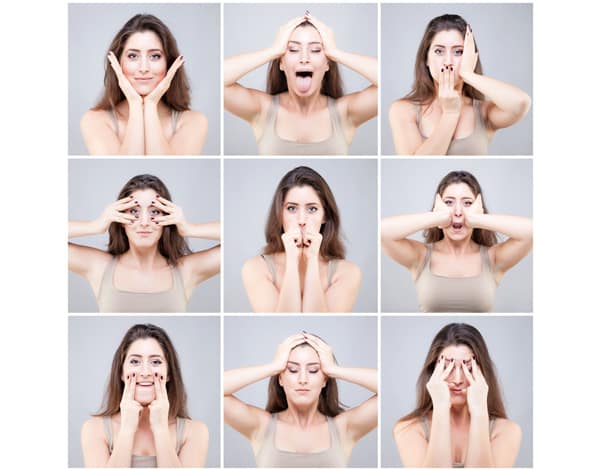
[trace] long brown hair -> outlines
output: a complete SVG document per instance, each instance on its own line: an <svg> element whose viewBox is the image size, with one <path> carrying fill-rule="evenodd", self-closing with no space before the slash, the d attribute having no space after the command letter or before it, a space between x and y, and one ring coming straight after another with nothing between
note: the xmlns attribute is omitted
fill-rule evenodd
<svg viewBox="0 0 600 470"><path fill-rule="evenodd" d="M325 260L338 259L345 259L345 249L340 234L340 220L339 211L333 194L329 186L322 176L314 170L305 166L300 166L288 172L281 180L275 190L265 228L265 236L267 244L263 250L264 255L285 251L281 237L283 230L283 204L288 191L294 187L309 186L315 190L325 211L325 221L321 226L320 232L323 238L320 248L320 254Z"/></svg>
<svg viewBox="0 0 600 470"><path fill-rule="evenodd" d="M428 23L418 49L415 61L414 75L415 75L411 91L403 98L419 104L429 105L436 96L435 83L427 65L427 60L429 49L436 34L442 31L457 30L464 38L467 28L467 23L461 16L453 14L444 14L433 19ZM462 94L470 98L480 100L484 100L484 95L473 87L465 83L462 88ZM474 71L478 74L482 74L482 67L479 56ZM475 43L475 51L477 52L477 46Z"/></svg>
<svg viewBox="0 0 600 470"><path fill-rule="evenodd" d="M327 376L326 384L321 390L317 407L318 411L326 416L334 417L341 413L344 409L339 399L338 387L336 379ZM270 378L268 389L268 396L267 403L265 408L268 413L277 413L286 410L288 407L287 399L284 389L279 383L279 374ZM294 348L303 347L313 347L307 342L303 342ZM337 363L334 355L334 361Z"/></svg>
<svg viewBox="0 0 600 470"><path fill-rule="evenodd" d="M464 345L470 348L474 355L475 359L488 386L487 405L489 418L507 418L505 408L503 403L494 365L489 354L486 344L480 332L473 326L463 323L452 323L443 327L436 335L433 340L425 359L423 367L417 381L417 404L415 409L407 415L403 417L398 421L406 421L425 416L433 410L433 404L426 386L435 368L438 358L445 347L457 345Z"/></svg>
<svg viewBox="0 0 600 470"><path fill-rule="evenodd" d="M160 39L166 59L167 71L180 54L175 38L166 25L156 16L148 14L137 14L127 21L113 39L107 52L112 51L120 63L124 47L129 37L135 33L149 31L154 32ZM177 111L190 110L190 88L183 64L175 75L166 93L162 96L161 101L170 108ZM117 77L109 61L105 58L104 92L98 103L91 109L96 110L107 110L114 109L118 103L126 99L124 94L119 86Z"/></svg>
<svg viewBox="0 0 600 470"><path fill-rule="evenodd" d="M436 196L438 193L441 197L445 189L452 184L464 183L468 186L476 197L480 195L484 214L488 213L483 196L483 193L480 185L476 178L470 172L462 171L453 171L447 174L440 182L436 190ZM488 247L492 246L498 242L498 238L495 232L483 229L475 228L473 230L471 239L476 243ZM434 243L444 238L443 230L437 227L425 229L423 233L426 243ZM435 196L432 208L435 206Z"/></svg>
<svg viewBox="0 0 600 470"><path fill-rule="evenodd" d="M343 86L340 72L337 63L333 61L329 61L329 70L324 75L321 85L320 94L336 99L343 96ZM267 94L276 95L288 91L288 86L285 74L280 68L280 64L281 58L277 58L270 63L267 76ZM312 27L316 29L314 25L306 20L296 27Z"/></svg>
<svg viewBox="0 0 600 470"><path fill-rule="evenodd" d="M120 404L125 386L122 379L123 365L130 347L133 342L139 339L153 338L159 343L167 363L167 371L169 378L166 384L169 406L169 419L180 417L189 419L187 408L187 400L177 354L171 341L166 332L161 328L152 324L136 324L128 329L113 357L108 385L101 410L93 416L111 416L120 412Z"/></svg>
<svg viewBox="0 0 600 470"><path fill-rule="evenodd" d="M162 234L158 244L158 249L160 254L164 257L170 265L175 265L180 257L192 253L184 238L180 235L175 226L171 225L163 226ZM135 191L149 189L156 191L158 195L171 201L171 196L167 188L164 184L158 177L147 174L141 174L133 177L126 183L117 196L117 200L124 198L130 195ZM130 247L128 238L125 232L124 226L120 223L112 222L109 227L109 234L108 253L114 256L118 256L128 251Z"/></svg>

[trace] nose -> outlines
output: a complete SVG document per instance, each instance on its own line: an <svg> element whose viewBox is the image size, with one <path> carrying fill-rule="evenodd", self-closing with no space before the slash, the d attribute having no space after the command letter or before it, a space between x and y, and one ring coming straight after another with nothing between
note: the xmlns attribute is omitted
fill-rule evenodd
<svg viewBox="0 0 600 470"><path fill-rule="evenodd" d="M461 203L460 202L456 202L458 203L454 204L454 214L458 217L460 217L461 216L463 212L463 208Z"/></svg>
<svg viewBox="0 0 600 470"><path fill-rule="evenodd" d="M307 49L303 48L302 47L300 58L300 62L304 64L309 62L309 54Z"/></svg>
<svg viewBox="0 0 600 470"><path fill-rule="evenodd" d="M140 224L142 225L146 225L146 226L150 224L150 214L148 210L147 209L143 209L141 212L140 217Z"/></svg>
<svg viewBox="0 0 600 470"><path fill-rule="evenodd" d="M150 364L144 361L143 360L139 371L139 375L144 377L148 377L152 375Z"/></svg>
<svg viewBox="0 0 600 470"><path fill-rule="evenodd" d="M456 384L457 385L462 384L463 380L463 373L461 368L459 364L455 364L454 368L450 375L450 376L452 383Z"/></svg>
<svg viewBox="0 0 600 470"><path fill-rule="evenodd" d="M300 210L297 215L297 221L300 226L304 226L306 223L306 215L304 211Z"/></svg>
<svg viewBox="0 0 600 470"><path fill-rule="evenodd" d="M301 384L306 384L308 380L308 375L306 370L301 368L298 375L298 383Z"/></svg>
<svg viewBox="0 0 600 470"><path fill-rule="evenodd" d="M140 72L144 72L148 71L149 67L149 62L147 57L143 56L141 56L139 63L140 64L139 67Z"/></svg>
<svg viewBox="0 0 600 470"><path fill-rule="evenodd" d="M444 65L447 67L456 67L457 63L457 56L454 55L452 51L447 51L444 58Z"/></svg>

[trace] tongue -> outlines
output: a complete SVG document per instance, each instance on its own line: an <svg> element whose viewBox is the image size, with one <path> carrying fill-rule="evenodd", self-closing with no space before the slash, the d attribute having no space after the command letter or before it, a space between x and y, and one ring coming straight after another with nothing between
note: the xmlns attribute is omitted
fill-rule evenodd
<svg viewBox="0 0 600 470"><path fill-rule="evenodd" d="M308 92L311 86L312 81L312 77L308 76L303 77L301 76L296 76L296 85L298 89L301 93L305 93Z"/></svg>

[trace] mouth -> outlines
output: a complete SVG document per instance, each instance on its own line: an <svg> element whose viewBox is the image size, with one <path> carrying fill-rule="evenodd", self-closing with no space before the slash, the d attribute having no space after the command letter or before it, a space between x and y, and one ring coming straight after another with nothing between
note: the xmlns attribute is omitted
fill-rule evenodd
<svg viewBox="0 0 600 470"><path fill-rule="evenodd" d="M452 229L456 231L462 230L464 226L464 224L460 223L452 223Z"/></svg>
<svg viewBox="0 0 600 470"><path fill-rule="evenodd" d="M140 231L136 232L138 235L143 236L147 236L152 234L152 232L150 231Z"/></svg>
<svg viewBox="0 0 600 470"><path fill-rule="evenodd" d="M311 390L307 389L296 389L295 391L298 393L307 393Z"/></svg>
<svg viewBox="0 0 600 470"><path fill-rule="evenodd" d="M306 70L296 71L296 85L298 89L301 93L305 93L309 91L311 87L313 76L313 72Z"/></svg>
<svg viewBox="0 0 600 470"><path fill-rule="evenodd" d="M153 387L154 385L154 383L152 382L139 382L135 385L142 387Z"/></svg>
<svg viewBox="0 0 600 470"><path fill-rule="evenodd" d="M152 80L152 77L139 77L135 78L136 81L140 81L143 82Z"/></svg>
<svg viewBox="0 0 600 470"><path fill-rule="evenodd" d="M463 393L463 389L459 388L450 388L451 393L454 394L461 394Z"/></svg>

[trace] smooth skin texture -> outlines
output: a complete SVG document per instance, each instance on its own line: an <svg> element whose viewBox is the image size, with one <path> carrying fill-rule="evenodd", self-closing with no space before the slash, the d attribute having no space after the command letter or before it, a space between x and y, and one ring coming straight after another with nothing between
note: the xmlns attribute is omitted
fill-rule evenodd
<svg viewBox="0 0 600 470"><path fill-rule="evenodd" d="M97 219L90 221L69 221L69 238L106 233L112 221L124 225L130 246L129 250L121 255L116 267L113 282L117 289L130 292L145 293L163 292L170 289L173 281L171 269L166 260L158 251L158 244L164 226L174 225L181 236L214 240L220 240L220 222L194 224L187 221L181 207L159 196L151 189L136 191L130 196L109 204ZM81 275L89 282L97 298L105 270L112 259L112 255L96 248L79 245L69 242L69 270ZM220 244L211 248L187 255L180 258L178 264L183 280L186 298L189 299L195 286L220 272Z"/></svg>
<svg viewBox="0 0 600 470"><path fill-rule="evenodd" d="M153 338L143 338L133 342L129 348L123 367L122 379L125 385L119 413L111 417L111 424L113 432L113 450L110 454L102 417L93 417L84 423L81 433L81 443L86 467L130 467L132 456L156 456L158 467L200 467L204 466L208 445L208 430L205 424L199 421L186 419L185 428L180 453L176 454L176 422L169 420L169 404L166 385L169 379L164 353L159 343Z"/></svg>
<svg viewBox="0 0 600 470"><path fill-rule="evenodd" d="M359 267L348 260L338 260L336 270L331 283L328 282L328 264L319 253L322 240L320 232L321 224L324 223L325 211L318 195L311 186L297 186L289 190L284 201L282 226L284 232L281 236L285 252L273 254L276 276L276 284L264 258L258 255L246 261L242 269L242 276L245 288L254 312L350 312L360 290L361 276Z"/></svg>
<svg viewBox="0 0 600 470"><path fill-rule="evenodd" d="M398 451L405 467L451 467L455 463L460 463L467 467L510 467L514 465L520 448L521 432L519 425L507 419L496 418L491 434L487 403L488 386L471 350L467 345L453 345L445 348L440 355L435 368L427 384L427 389L433 402L433 411L427 418L430 430L429 441L426 439L420 417L409 421L401 421L396 424L393 431Z"/></svg>
<svg viewBox="0 0 600 470"><path fill-rule="evenodd" d="M345 66L368 79L373 84L364 90L346 95L336 100L336 106L341 119L347 144L351 143L356 130L360 125L377 115L377 59L344 51L337 47L333 30L309 14L293 19L281 26L273 43L269 48L228 58L224 62L224 105L226 110L248 122L252 127L256 140L260 139L263 134L268 111L273 97L264 91L246 88L237 82L245 75L264 64L281 57L281 69L286 75L289 90L279 95L280 106L276 120L276 133L282 139L300 143L314 143L323 141L331 137L332 125L327 104L327 97L320 94L322 77L329 68L329 60ZM299 80L295 73L309 71L313 74L311 79ZM313 27L298 27L305 21L309 21Z"/></svg>
<svg viewBox="0 0 600 470"><path fill-rule="evenodd" d="M354 445L365 435L377 426L377 369L343 368L334 362L332 348L315 335L303 332L286 338L278 347L273 360L267 364L230 370L224 373L224 409L225 423L230 426L250 440L254 454L258 453L262 445L262 440L272 415L263 409L244 403L233 394L251 384L275 375L279 375L279 381L286 393L288 408L277 414L276 448L286 451L311 453L323 451L331 446L326 417L317 410L318 398L327 377L348 381L364 387L373 392L373 396L358 406L342 412L334 418L346 457L349 460Z"/></svg>
<svg viewBox="0 0 600 470"><path fill-rule="evenodd" d="M133 33L127 41L119 59L111 50L108 55L109 62L118 79L119 86L126 98L115 106L119 129L115 128L110 112L102 110L91 110L85 113L81 121L81 130L90 155L191 155L200 154L206 137L208 125L205 116L198 112L182 111L174 133L172 128L171 109L160 100L168 90L175 75L184 63L183 57L179 55L168 70L162 44L159 37L151 31Z"/></svg>
<svg viewBox="0 0 600 470"><path fill-rule="evenodd" d="M514 125L526 115L531 105L531 99L525 92L514 86L474 72L478 56L476 52L473 33L469 25L464 37L456 30L441 31L435 35L427 55L427 65L436 87L436 96L430 104L421 106L421 131L417 124L417 115L414 104L410 100L400 99L391 104L389 117L396 153L400 155L446 155L452 140L465 138L473 133L476 123L472 100L462 95L462 87L467 83L487 97L481 108L489 141L497 130Z"/></svg>

